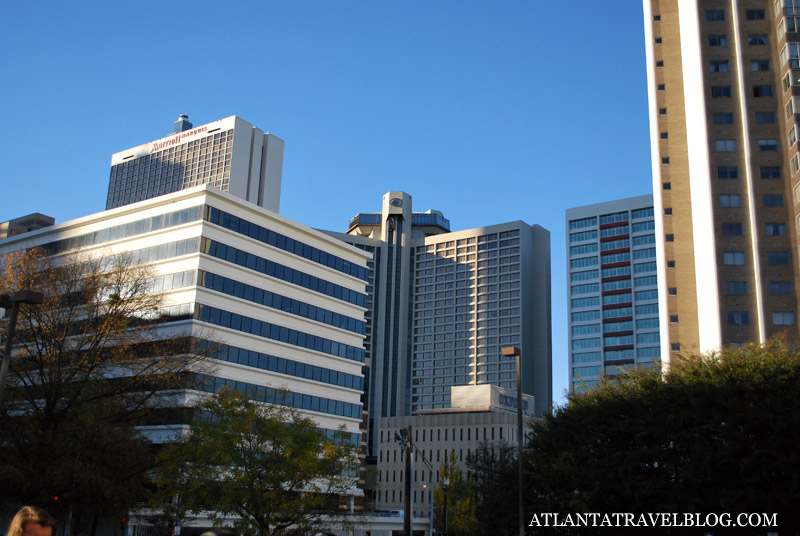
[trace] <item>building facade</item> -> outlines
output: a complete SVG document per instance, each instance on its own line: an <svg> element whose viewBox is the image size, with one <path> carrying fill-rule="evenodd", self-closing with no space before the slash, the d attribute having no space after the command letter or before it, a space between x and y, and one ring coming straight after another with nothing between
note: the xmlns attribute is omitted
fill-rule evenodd
<svg viewBox="0 0 800 536"><path fill-rule="evenodd" d="M29 232L35 230L53 225L55 223L55 219L40 213L34 213L28 215L0 223L0 239Z"/></svg>
<svg viewBox="0 0 800 536"><path fill-rule="evenodd" d="M255 400L278 403L297 409L316 421L320 429L331 438L342 425L351 444L360 445L361 435L366 292L366 253L207 185L112 209L0 241L0 253L38 246L58 255L74 252L91 257L130 256L131 262L152 267L152 291L163 293L164 329L210 340L221 346L215 355L213 375L198 374L191 387L175 395L176 405L189 405L206 395L224 388L245 391ZM170 441L187 425L178 422L148 427L145 432L156 442Z"/></svg>
<svg viewBox="0 0 800 536"><path fill-rule="evenodd" d="M468 457L481 447L502 444L516 448L517 434L516 394L495 385L485 384L451 387L452 407L420 411L416 416L382 418L378 452L378 474L374 504L376 510L402 510L404 503L405 462L406 448L400 439L402 432L410 428L413 447L412 466L412 510L415 517L429 517L433 487L441 485L441 469L446 464L455 465L466 473ZM523 413L527 419L533 416L535 398L523 394Z"/></svg>
<svg viewBox="0 0 800 536"><path fill-rule="evenodd" d="M389 192L383 196L381 213L361 213L352 219L347 233L329 234L374 254L368 290L371 299L366 343L367 354L368 460L374 462L378 455L380 418L414 415L424 410L449 408L451 386L491 384L516 390L515 359L501 356L502 346L520 346L522 355L523 392L534 395L537 414L548 410L552 399L549 234L544 228L519 221L453 232L448 221L439 211L413 212L411 196L404 192Z"/></svg>
<svg viewBox="0 0 800 536"><path fill-rule="evenodd" d="M663 360L668 362L670 354L698 352L762 341L776 335L798 340L797 322L798 251L797 208L800 200L797 134L800 56L800 6L793 0L740 0L729 2L714 0L644 0L644 8L656 237L657 262L659 266L660 314Z"/></svg>
<svg viewBox="0 0 800 536"><path fill-rule="evenodd" d="M279 212L284 142L272 134L265 133L236 115L197 127L188 122L188 117L183 115L175 123L175 132L169 136L116 153L111 157L111 168L106 210L200 185L207 184L274 212Z"/></svg>
<svg viewBox="0 0 800 536"><path fill-rule="evenodd" d="M570 209L566 211L568 310L570 361L570 391L593 386L603 374L612 376L634 366L651 366L660 360L659 305L656 253L655 220L652 195L647 195Z"/></svg>

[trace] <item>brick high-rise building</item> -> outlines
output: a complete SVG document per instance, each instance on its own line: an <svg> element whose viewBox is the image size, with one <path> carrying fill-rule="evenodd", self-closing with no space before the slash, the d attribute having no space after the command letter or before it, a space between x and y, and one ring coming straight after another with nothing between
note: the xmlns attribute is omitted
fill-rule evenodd
<svg viewBox="0 0 800 536"><path fill-rule="evenodd" d="M653 175L656 241L659 276L662 358L667 360L671 353L705 351L762 340L778 334L797 341L798 233L795 223L800 197L797 122L800 118L800 0L702 0L644 0L644 9Z"/></svg>

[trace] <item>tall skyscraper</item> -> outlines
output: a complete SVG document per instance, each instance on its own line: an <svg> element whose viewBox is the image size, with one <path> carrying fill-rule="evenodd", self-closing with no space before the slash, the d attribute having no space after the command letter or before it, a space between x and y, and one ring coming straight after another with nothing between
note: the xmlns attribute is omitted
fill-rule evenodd
<svg viewBox="0 0 800 536"><path fill-rule="evenodd" d="M367 427L368 456L378 456L380 418L412 415L422 410L449 408L451 385L495 384L516 391L515 360L501 356L502 346L520 346L523 362L523 392L534 395L536 414L548 410L552 400L551 375L550 262L549 231L537 225L532 226L520 221L454 232L450 231L450 223L439 211L413 212L411 196L403 192L389 192L383 196L381 213L360 213L351 220L347 234L329 234L374 254L367 291L370 296L367 335L366 402L369 412Z"/></svg>
<svg viewBox="0 0 800 536"><path fill-rule="evenodd" d="M239 117L233 116L194 128L184 114L174 124L174 134L112 155L109 187L106 210L203 184L209 185L274 212L279 212L284 142L272 134L265 133Z"/></svg>
<svg viewBox="0 0 800 536"><path fill-rule="evenodd" d="M797 204L800 200L800 159L797 142L800 85L800 3L795 0L756 0L724 2L713 0L644 0L644 9L654 195L657 260L659 264L660 320L662 327L662 355L666 361L671 352L689 353L739 345L781 334L798 341L797 317L798 259Z"/></svg>
<svg viewBox="0 0 800 536"><path fill-rule="evenodd" d="M612 376L634 366L650 366L660 358L655 222L652 195L647 195L570 209L566 211L567 261L567 274L569 302L570 391L591 387L604 374Z"/></svg>

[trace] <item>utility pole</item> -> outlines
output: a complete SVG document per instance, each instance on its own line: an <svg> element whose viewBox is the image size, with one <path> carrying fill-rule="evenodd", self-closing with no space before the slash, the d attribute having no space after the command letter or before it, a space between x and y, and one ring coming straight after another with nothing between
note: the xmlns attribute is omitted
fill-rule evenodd
<svg viewBox="0 0 800 536"><path fill-rule="evenodd" d="M412 431L412 426L400 430L401 436L404 440L405 452L405 463L404 472L405 476L404 483L404 536L412 536L412 504L411 497L413 480L412 475L411 462L411 458L413 450Z"/></svg>

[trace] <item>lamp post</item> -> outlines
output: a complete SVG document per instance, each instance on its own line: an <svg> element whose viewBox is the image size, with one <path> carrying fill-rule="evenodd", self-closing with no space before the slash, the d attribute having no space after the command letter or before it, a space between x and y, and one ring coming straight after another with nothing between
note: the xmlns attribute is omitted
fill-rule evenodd
<svg viewBox="0 0 800 536"><path fill-rule="evenodd" d="M518 469L518 494L519 536L524 536L524 517L523 494L523 425L522 402L521 369L521 355L519 347L502 347L502 355L505 357L516 357L517 393L517 403Z"/></svg>
<svg viewBox="0 0 800 536"><path fill-rule="evenodd" d="M411 510L412 506L411 501L412 485L411 462L411 455L414 447L413 446L411 430L411 426L399 429L399 436L396 432L395 439L399 441L402 447L405 448L404 481L404 510L403 514L404 528L404 536L412 536L412 514Z"/></svg>
<svg viewBox="0 0 800 536"><path fill-rule="evenodd" d="M447 495L450 482L449 475L449 466L447 462L445 462L444 467L444 477L442 485L443 494L444 498L444 535L447 536L448 532L448 518L447 509L448 505L447 500Z"/></svg>
<svg viewBox="0 0 800 536"><path fill-rule="evenodd" d="M0 295L0 307L11 310L5 344L4 356L0 368L0 404L2 404L4 398L6 378L8 373L10 362L13 341L20 304L36 305L43 303L43 295L38 292L30 290L21 290L13 293Z"/></svg>

